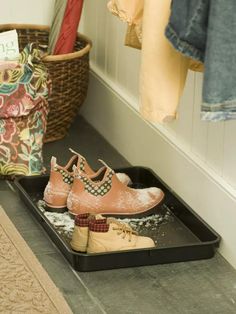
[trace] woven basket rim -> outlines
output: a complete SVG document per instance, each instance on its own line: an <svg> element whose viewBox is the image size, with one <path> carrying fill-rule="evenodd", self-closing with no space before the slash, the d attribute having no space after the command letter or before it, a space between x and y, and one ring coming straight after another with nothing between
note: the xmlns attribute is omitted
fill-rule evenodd
<svg viewBox="0 0 236 314"><path fill-rule="evenodd" d="M47 55L43 58L44 62L51 62L55 61L55 62L67 60L76 58L81 57L89 52L92 46L92 43L90 39L86 36L79 33L76 33L78 37L86 42L86 46L80 50L72 53L56 55ZM50 28L51 27L47 25L29 24L0 24L0 31L4 29L27 29L47 31L49 32Z"/></svg>

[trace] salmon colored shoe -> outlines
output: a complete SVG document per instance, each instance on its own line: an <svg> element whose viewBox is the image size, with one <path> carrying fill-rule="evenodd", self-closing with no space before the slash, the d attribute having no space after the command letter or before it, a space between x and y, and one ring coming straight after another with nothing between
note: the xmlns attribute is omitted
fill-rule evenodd
<svg viewBox="0 0 236 314"><path fill-rule="evenodd" d="M57 164L57 159L54 157L51 158L51 167L49 180L47 185L44 191L44 200L46 204L46 210L59 213L63 212L67 210L67 198L71 188L74 178L73 166L76 166L79 170L87 175L94 175L95 173L91 168L84 157L71 149L69 150L74 154L68 162L66 166L61 166ZM130 178L124 173L117 173L118 178L125 184L130 184L131 182Z"/></svg>
<svg viewBox="0 0 236 314"><path fill-rule="evenodd" d="M74 181L67 199L67 207L71 215L76 215L86 213L99 213L103 215L122 216L142 216L153 213L161 204L164 198L164 194L162 190L156 187L141 189L133 189L122 183L117 177L114 171L103 162L106 165L95 174L90 176L78 170L78 168L74 166Z"/></svg>
<svg viewBox="0 0 236 314"><path fill-rule="evenodd" d="M72 169L75 164L81 171L82 171L91 175L95 172L90 168L84 157L77 153L71 157L66 166L61 166L57 164L57 159L54 157L51 158L51 167L49 180L47 185L44 191L44 200L46 203L48 211L59 212L63 212L67 210L66 206L67 200L68 195L72 184L74 180L74 174Z"/></svg>

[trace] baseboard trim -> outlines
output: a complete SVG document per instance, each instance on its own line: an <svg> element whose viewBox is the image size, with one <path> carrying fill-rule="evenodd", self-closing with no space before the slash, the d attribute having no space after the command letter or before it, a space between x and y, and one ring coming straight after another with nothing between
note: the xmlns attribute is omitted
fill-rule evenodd
<svg viewBox="0 0 236 314"><path fill-rule="evenodd" d="M186 150L184 146L176 141L170 133L161 125L155 126L141 118L137 110L137 100L130 97L111 80L104 75L96 66L92 65L89 90L88 96L81 112L87 121L133 165L147 166L151 168L210 225L222 236L222 242L220 248L220 252L236 269L236 239L235 235L236 207L236 192L228 183L215 173L212 169L207 167L199 158L192 153Z"/></svg>

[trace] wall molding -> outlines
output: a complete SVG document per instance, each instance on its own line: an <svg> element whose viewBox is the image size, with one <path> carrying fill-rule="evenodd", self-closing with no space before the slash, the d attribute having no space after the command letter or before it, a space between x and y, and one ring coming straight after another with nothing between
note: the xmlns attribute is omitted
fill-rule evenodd
<svg viewBox="0 0 236 314"><path fill-rule="evenodd" d="M81 112L87 121L112 145L133 165L147 166L151 168L210 225L221 235L222 239L220 248L220 252L236 269L236 239L235 234L236 208L236 190L202 161L192 152L185 147L183 143L177 141L171 133L161 125L154 125L142 119L137 110L138 100L129 96L128 94L95 65L91 63L90 83L88 96Z"/></svg>

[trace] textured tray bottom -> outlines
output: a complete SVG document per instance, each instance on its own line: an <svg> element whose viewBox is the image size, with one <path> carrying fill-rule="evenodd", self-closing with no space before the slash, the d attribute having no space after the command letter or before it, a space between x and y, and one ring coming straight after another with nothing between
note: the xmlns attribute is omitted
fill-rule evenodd
<svg viewBox="0 0 236 314"><path fill-rule="evenodd" d="M139 234L151 237L154 241L157 247L180 246L195 243L199 243L201 242L171 211L166 205L163 205L161 209L155 214L141 218L131 218L119 219L122 221L128 222L134 230L138 232ZM74 226L74 222L67 212L61 214L57 213L53 213L45 211L45 204L42 200L42 194L39 193L31 194L32 200L36 203L47 219L49 220L53 227L68 244L68 247L70 241Z"/></svg>

